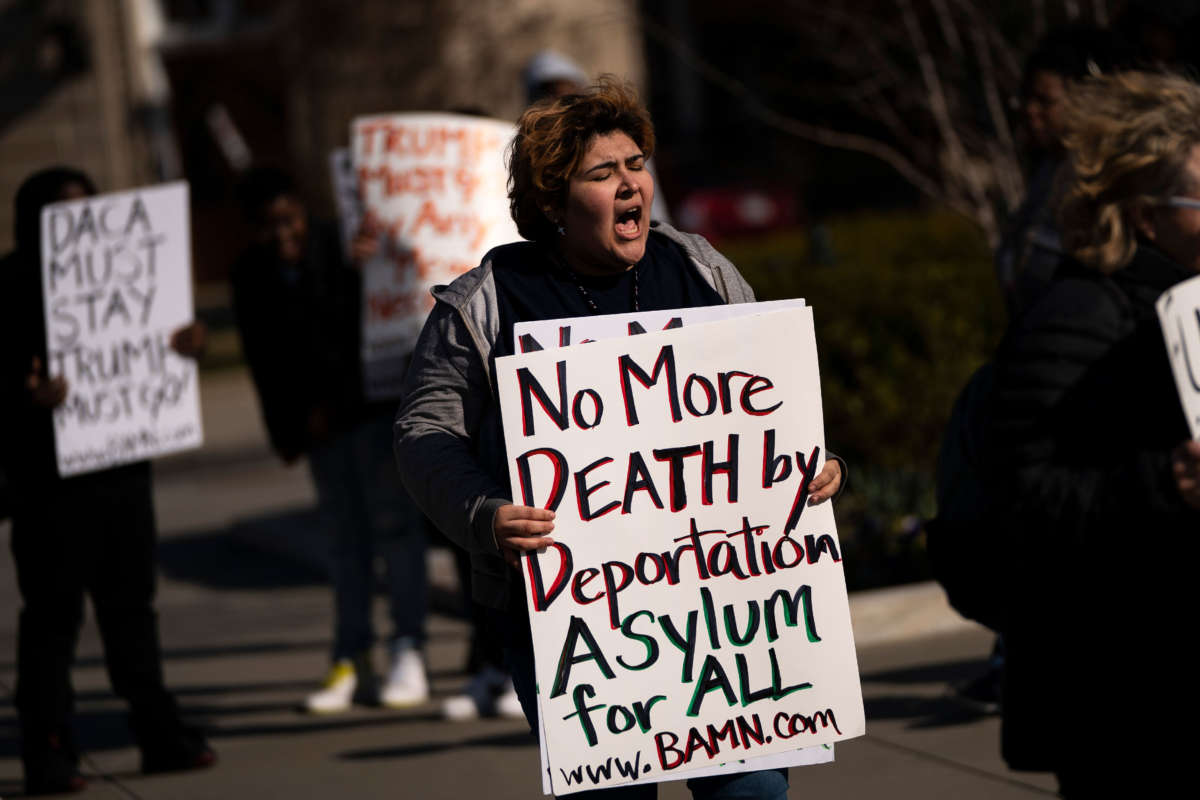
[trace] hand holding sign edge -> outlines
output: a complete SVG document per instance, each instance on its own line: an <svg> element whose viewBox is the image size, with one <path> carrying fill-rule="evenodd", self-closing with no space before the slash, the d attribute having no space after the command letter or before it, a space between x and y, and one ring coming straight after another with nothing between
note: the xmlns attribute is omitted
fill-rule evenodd
<svg viewBox="0 0 1200 800"><path fill-rule="evenodd" d="M1193 509L1200 509L1200 442L1192 441L1185 441L1174 449L1171 456L1171 464L1174 481L1177 491L1184 502Z"/></svg>
<svg viewBox="0 0 1200 800"><path fill-rule="evenodd" d="M544 535L553 531L555 513L546 509L506 503L497 509L493 518L493 533L498 548L508 564L515 567L519 564L519 556L524 552L539 550L553 544L554 540Z"/></svg>
<svg viewBox="0 0 1200 800"><path fill-rule="evenodd" d="M834 457L830 453L820 473L813 480L810 487L809 505L816 505L837 495L842 485L844 478L841 459Z"/></svg>
<svg viewBox="0 0 1200 800"><path fill-rule="evenodd" d="M32 360L30 371L26 379L26 387L34 404L42 408L51 409L56 408L64 402L67 396L69 388L66 379L60 376L52 378L47 377L40 358L35 356Z"/></svg>

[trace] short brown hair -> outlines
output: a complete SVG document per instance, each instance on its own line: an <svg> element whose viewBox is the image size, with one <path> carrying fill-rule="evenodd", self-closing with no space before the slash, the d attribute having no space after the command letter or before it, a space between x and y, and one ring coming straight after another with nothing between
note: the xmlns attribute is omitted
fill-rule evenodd
<svg viewBox="0 0 1200 800"><path fill-rule="evenodd" d="M1188 190L1186 166L1193 147L1200 144L1200 87L1180 75L1142 72L1126 72L1080 82L1068 95L1066 145L1070 159L1060 218L1065 247L1079 260L1108 274L1123 267L1132 259L1137 242L1134 221L1135 208L1159 202L1165 197Z"/></svg>
<svg viewBox="0 0 1200 800"><path fill-rule="evenodd" d="M517 132L510 146L508 190L511 214L521 235L530 240L545 241L555 233L556 225L547 215L546 209L558 210L565 207L569 179L575 174L593 137L616 131L624 132L637 144L647 159L652 155L655 144L653 126L648 113L632 87L609 76L602 76L596 84L579 93L540 102L530 107L519 119Z"/></svg>

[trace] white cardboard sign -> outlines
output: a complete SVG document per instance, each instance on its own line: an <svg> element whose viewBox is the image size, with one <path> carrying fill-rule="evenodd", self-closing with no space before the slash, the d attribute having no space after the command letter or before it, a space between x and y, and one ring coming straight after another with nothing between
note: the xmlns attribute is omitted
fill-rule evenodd
<svg viewBox="0 0 1200 800"><path fill-rule="evenodd" d="M534 646L543 742L552 792L559 794L632 782L693 777L696 770L858 736L864 732L864 716L838 539L830 503L806 506L808 480L819 472L825 451L812 309L793 309L500 358L496 366L514 502L555 508L555 545L523 562ZM750 761L734 769L758 768Z"/></svg>
<svg viewBox="0 0 1200 800"><path fill-rule="evenodd" d="M603 339L717 321L750 314L804 307L804 299L784 300L685 308L663 311L640 311L622 314L600 315L518 323L514 327L514 339L522 352L544 349L543 343L551 347L586 343ZM763 770L828 763L834 760L834 744L827 744L811 747L804 747L785 753L737 760L688 772L689 778L737 772L747 770ZM553 792L544 736L539 736L543 793L550 796ZM644 777L645 782L659 782L674 779L669 772Z"/></svg>
<svg viewBox="0 0 1200 800"><path fill-rule="evenodd" d="M1179 396L1193 439L1200 439L1200 275L1179 283L1163 294L1156 302L1156 306Z"/></svg>
<svg viewBox="0 0 1200 800"><path fill-rule="evenodd" d="M514 324L514 339L518 353L591 342L600 340L723 320L750 314L764 313L791 308L802 308L806 304L802 298L750 303L713 305L658 311L648 311L524 322Z"/></svg>
<svg viewBox="0 0 1200 800"><path fill-rule="evenodd" d="M54 414L58 470L64 476L99 470L200 446L202 438L196 362L175 353L168 345L171 333L193 321L188 184L177 182L46 206L41 217L43 292L47 334L48 374L66 378L70 393Z"/></svg>
<svg viewBox="0 0 1200 800"><path fill-rule="evenodd" d="M364 209L382 223L386 231L379 254L364 266L363 355L367 395L375 400L397 396L409 356L433 302L430 290L477 266L487 249L520 239L509 213L504 152L515 131L511 123L447 113L403 113L356 118L351 125L351 150Z"/></svg>

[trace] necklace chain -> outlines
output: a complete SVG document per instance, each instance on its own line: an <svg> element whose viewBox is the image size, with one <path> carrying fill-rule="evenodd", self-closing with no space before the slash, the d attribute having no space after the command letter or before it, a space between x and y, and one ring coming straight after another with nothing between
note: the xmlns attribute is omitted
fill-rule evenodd
<svg viewBox="0 0 1200 800"><path fill-rule="evenodd" d="M600 314L598 306L588 290L583 284L578 274L563 261L559 261L560 266L572 280L583 299L591 314ZM633 311L640 311L639 296L639 283L640 263L633 266L633 278L631 292Z"/></svg>

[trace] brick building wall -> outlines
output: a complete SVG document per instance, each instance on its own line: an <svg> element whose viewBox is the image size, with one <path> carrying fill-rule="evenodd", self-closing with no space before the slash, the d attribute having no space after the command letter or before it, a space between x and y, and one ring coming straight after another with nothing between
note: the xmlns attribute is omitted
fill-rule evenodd
<svg viewBox="0 0 1200 800"><path fill-rule="evenodd" d="M132 187L152 180L151 160L144 140L134 126L129 93L125 16L122 0L49 0L38 4L5 3L0 13L16 11L21 4L35 9L35 16L22 18L30 27L14 35L41 36L46 22L52 20L76 27L86 44L87 60L83 71L54 85L36 104L14 116L0 130L0 252L7 252L13 245L13 199L20 183L37 169L60 164L75 166L90 174L102 192ZM14 100L11 93L0 93L0 105ZM14 73L12 80L29 80L28 76ZM54 42L48 41L39 47L52 47Z"/></svg>
<svg viewBox="0 0 1200 800"><path fill-rule="evenodd" d="M217 281L239 246L230 186L235 176L215 153L203 116L215 104L225 105L250 141L255 158L293 168L319 214L333 213L327 162L329 151L346 143L351 120L360 114L476 107L498 118L515 119L525 105L520 70L534 53L549 47L575 59L592 77L608 71L642 86L644 70L636 0L308 0L242 0L243 11L270 22L262 33L231 32L225 39L202 37L164 51L173 86L173 125L184 152L184 170L192 184L197 278ZM64 20L77 28L86 46L86 66L14 115L0 115L0 179L0 253L12 246L12 199L20 182L37 168L69 163L90 173L102 192L157 181L154 154L135 112L131 83L131 0L0 0L0 15L20 8L42 20Z"/></svg>

